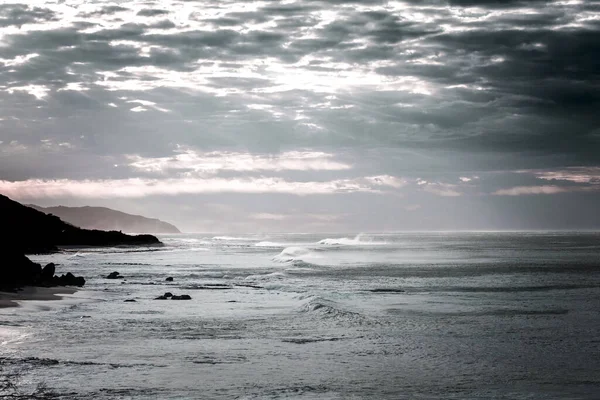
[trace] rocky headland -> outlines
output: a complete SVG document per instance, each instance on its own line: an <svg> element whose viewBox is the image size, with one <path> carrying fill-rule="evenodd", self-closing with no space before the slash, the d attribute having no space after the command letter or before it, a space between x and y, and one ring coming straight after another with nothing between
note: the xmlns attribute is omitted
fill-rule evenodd
<svg viewBox="0 0 600 400"><path fill-rule="evenodd" d="M161 242L154 236L146 234L140 235L129 235L116 231L107 231L83 229L63 221L59 217L39 211L23 205L0 194L0 219L2 232L0 244L0 290L7 291L13 291L25 286L40 286L44 287L61 286L74 286L81 287L86 283L84 278L75 276L69 272L59 276L55 274L55 265L51 263L42 268L40 264L31 261L26 254L44 254L59 251L61 247L75 246L98 247L127 246L162 246Z"/></svg>

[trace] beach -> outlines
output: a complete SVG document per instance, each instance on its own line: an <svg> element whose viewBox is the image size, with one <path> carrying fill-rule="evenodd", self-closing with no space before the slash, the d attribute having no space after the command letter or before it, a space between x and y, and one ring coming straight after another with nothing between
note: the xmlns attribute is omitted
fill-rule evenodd
<svg viewBox="0 0 600 400"><path fill-rule="evenodd" d="M60 300L62 299L61 295L66 294L72 294L76 292L77 288L67 287L33 287L29 286L17 290L13 292L11 291L0 291L0 308L15 307L19 306L19 302L24 301L36 300L37 301L47 301Z"/></svg>

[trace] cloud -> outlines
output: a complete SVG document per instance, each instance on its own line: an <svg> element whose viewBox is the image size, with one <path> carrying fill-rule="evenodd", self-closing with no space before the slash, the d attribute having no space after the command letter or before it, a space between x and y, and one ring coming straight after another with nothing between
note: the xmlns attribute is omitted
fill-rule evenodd
<svg viewBox="0 0 600 400"><path fill-rule="evenodd" d="M598 5L591 1L481 0L410 0L402 1L354 0L242 2L234 0L193 2L132 0L123 5L101 0L94 2L16 2L0 5L0 180L11 193L47 196L119 198L203 193L328 194L339 197L339 211L353 215L349 192L401 196L429 211L450 204L484 202L482 194L572 193L579 197L592 196L598 183L600 160L600 86L597 77L600 66L600 22ZM282 211L248 210L248 214L286 214ZM499 196L492 199L499 204L510 200Z"/></svg>
<svg viewBox="0 0 600 400"><path fill-rule="evenodd" d="M327 181L289 181L279 178L214 178L202 179L196 178L150 179L137 178L114 180L89 180L77 181L64 179L60 180L39 180L35 179L23 181L0 181L0 191L6 195L18 199L47 198L138 198L148 196L212 193L285 193L301 196L363 192L380 193L380 185L387 185L378 181L374 186L371 178L342 179Z"/></svg>
<svg viewBox="0 0 600 400"><path fill-rule="evenodd" d="M252 3L227 2L226 9L213 2L188 3L180 10L169 2L130 2L126 8L103 2L70 7L49 3L42 8L19 5L4 6L3 59L22 63L18 69L0 68L0 90L10 94L27 93L50 106L58 101L56 91L68 87L94 98L101 92L135 92L137 100L154 102L155 108L133 108L141 118L154 119L153 111L168 110L198 124L202 122L186 117L202 107L188 101L188 94L207 93L226 116L218 115L220 130L225 124L238 123L263 132L274 146L336 143L348 147L382 146L395 148L448 149L463 152L495 152L511 155L534 152L551 157L557 154L599 163L597 152L588 151L599 143L594 133L599 123L594 112L600 101L600 88L593 82L598 66L598 28L594 6L587 2L471 1L371 2ZM244 135L239 130L230 140L244 142ZM270 108L240 110L260 103ZM264 127L265 121L278 122L286 125ZM538 132L544 132L545 141L538 141ZM128 119L115 111L114 118ZM175 122L174 131L185 127ZM24 28L15 30L14 24L23 24ZM154 92L171 90L167 95Z"/></svg>
<svg viewBox="0 0 600 400"><path fill-rule="evenodd" d="M191 149L181 148L171 157L146 158L136 155L128 156L130 166L141 171L164 173L171 171L180 171L197 174L212 174L222 171L241 171L245 172L262 171L281 171L290 170L305 171L309 170L336 171L351 169L351 165L333 160L333 154L321 152L299 151L291 151L273 155L257 155L249 153L229 152L213 152L203 153Z"/></svg>
<svg viewBox="0 0 600 400"><path fill-rule="evenodd" d="M562 193L574 192L587 191L591 188L581 187L567 187L551 185L544 185L542 186L522 186L514 187L506 189L501 189L497 190L492 193L493 195L502 196L510 196L533 195L550 195Z"/></svg>
<svg viewBox="0 0 600 400"><path fill-rule="evenodd" d="M282 214L264 213L259 213L249 216L253 219L262 220L284 220L288 218L288 216Z"/></svg>
<svg viewBox="0 0 600 400"><path fill-rule="evenodd" d="M462 193L458 191L456 185L440 183L429 183L422 185L424 191L438 196L447 197L458 197L462 195Z"/></svg>
<svg viewBox="0 0 600 400"><path fill-rule="evenodd" d="M378 176L375 176L364 178L375 186L387 186L395 188L400 188L405 186L408 182L407 180L392 176L388 175L382 175Z"/></svg>
<svg viewBox="0 0 600 400"><path fill-rule="evenodd" d="M531 174L542 180L550 181L554 180L559 181L563 181L579 183L585 183L600 184L600 167L570 167L565 169L555 170L532 170L518 171L521 173Z"/></svg>

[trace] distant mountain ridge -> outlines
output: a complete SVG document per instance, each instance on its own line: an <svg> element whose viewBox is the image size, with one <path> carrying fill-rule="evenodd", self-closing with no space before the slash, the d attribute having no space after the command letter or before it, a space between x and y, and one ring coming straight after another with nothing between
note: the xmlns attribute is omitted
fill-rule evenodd
<svg viewBox="0 0 600 400"><path fill-rule="evenodd" d="M76 226L86 229L94 229L112 231L120 231L130 233L142 233L146 234L163 233L181 233L178 228L173 225L158 219L144 217L144 216L130 214L104 207L93 207L89 206L77 207L55 206L57 207L42 207L34 205L27 205L43 213L55 215L64 221Z"/></svg>

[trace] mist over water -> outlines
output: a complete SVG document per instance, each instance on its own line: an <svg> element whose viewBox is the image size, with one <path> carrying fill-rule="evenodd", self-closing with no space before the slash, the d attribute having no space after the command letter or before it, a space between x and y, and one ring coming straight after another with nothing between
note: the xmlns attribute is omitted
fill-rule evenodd
<svg viewBox="0 0 600 400"><path fill-rule="evenodd" d="M281 234L269 235L161 235L165 248L72 249L52 256L32 256L33 261L59 263L57 273L70 272L87 277L86 289L57 302L28 302L20 309L0 309L0 357L4 367L23 370L25 389L42 381L62 398L129 399L237 398L244 399L345 399L349 398L424 399L500 398L505 399L597 399L600 392L600 233L521 232L517 233L415 233L344 235ZM152 300L165 292L191 295L191 301ZM104 280L105 275L118 270L126 280Z"/></svg>

